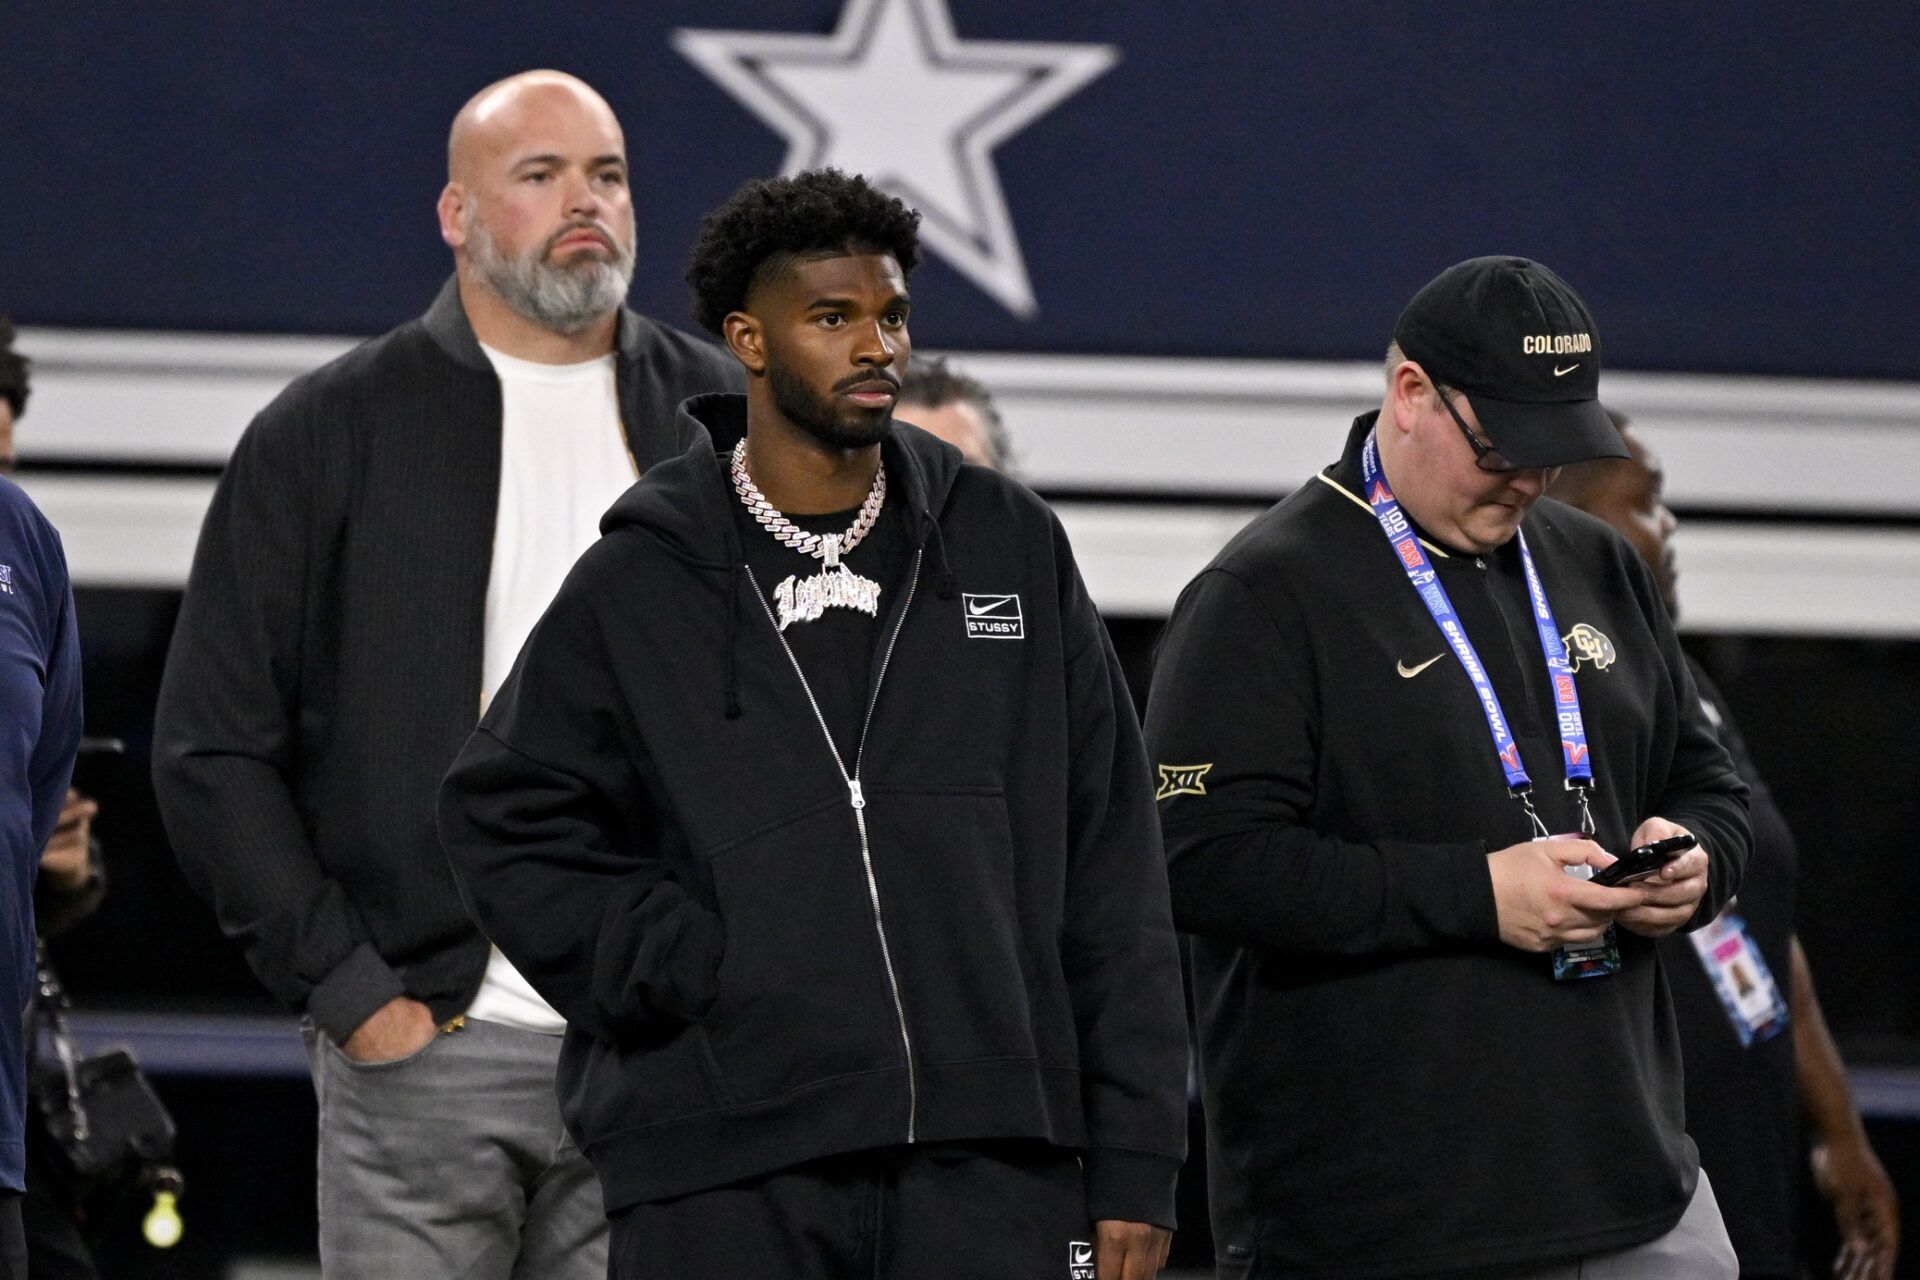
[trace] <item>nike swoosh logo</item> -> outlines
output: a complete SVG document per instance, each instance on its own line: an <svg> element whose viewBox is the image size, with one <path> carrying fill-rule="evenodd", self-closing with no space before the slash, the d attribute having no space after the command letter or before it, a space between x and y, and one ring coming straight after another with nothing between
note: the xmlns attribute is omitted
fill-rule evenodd
<svg viewBox="0 0 1920 1280"><path fill-rule="evenodd" d="M1570 373L1579 367L1579 361L1574 364L1569 366L1564 369L1556 366L1554 370L1554 376L1559 377Z"/></svg>
<svg viewBox="0 0 1920 1280"><path fill-rule="evenodd" d="M1443 652L1415 666L1410 668L1403 662L1396 662L1396 669L1399 675L1404 678L1413 678L1431 666L1445 656Z"/></svg>
<svg viewBox="0 0 1920 1280"><path fill-rule="evenodd" d="M1005 598L983 604L968 602L968 613L973 616L980 616L1004 607L1008 602Z"/></svg>

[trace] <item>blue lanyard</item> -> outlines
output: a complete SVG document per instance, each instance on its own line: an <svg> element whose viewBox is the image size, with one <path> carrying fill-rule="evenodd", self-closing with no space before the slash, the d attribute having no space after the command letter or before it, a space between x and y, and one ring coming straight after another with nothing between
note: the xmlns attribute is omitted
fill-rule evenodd
<svg viewBox="0 0 1920 1280"><path fill-rule="evenodd" d="M1427 555L1391 491L1378 462L1376 433L1370 433L1361 454L1361 472L1367 500L1410 580L1474 686L1491 733L1494 747L1510 793L1522 803L1538 835L1549 834L1531 802L1531 781L1521 761L1520 750L1489 677ZM1595 831L1587 796L1594 786L1588 745L1577 690L1563 641L1523 534L1518 533L1518 544L1540 642L1554 693L1567 785L1578 794L1584 835Z"/></svg>

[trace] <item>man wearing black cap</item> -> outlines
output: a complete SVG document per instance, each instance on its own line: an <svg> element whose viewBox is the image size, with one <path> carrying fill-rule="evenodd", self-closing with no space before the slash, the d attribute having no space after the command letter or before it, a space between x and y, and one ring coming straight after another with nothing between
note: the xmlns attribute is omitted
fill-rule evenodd
<svg viewBox="0 0 1920 1280"><path fill-rule="evenodd" d="M1540 497L1555 466L1623 451L1597 399L1599 334L1579 296L1541 264L1506 256L1462 262L1422 289L1397 323L1381 409L1356 420L1340 460L1242 532L1182 594L1157 661L1146 728L1167 839L1176 923L1191 939L1216 1238L1224 1274L1239 1276L1731 1277L1736 1269L1709 1183L1685 1134L1677 1035L1654 938L1710 920L1736 887L1749 844L1746 792L1703 714L1652 576L1627 543L1597 521ZM1585 883L1631 847L1687 833L1699 844L1634 886Z"/></svg>

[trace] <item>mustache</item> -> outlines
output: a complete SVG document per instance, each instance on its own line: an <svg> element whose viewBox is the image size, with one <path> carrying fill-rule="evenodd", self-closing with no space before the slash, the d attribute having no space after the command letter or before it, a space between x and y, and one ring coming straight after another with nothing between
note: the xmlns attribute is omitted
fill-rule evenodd
<svg viewBox="0 0 1920 1280"><path fill-rule="evenodd" d="M549 256L560 241L566 237L581 231L590 231L599 236L610 251L616 254L622 252L618 240L608 226L597 220L583 220L568 223L553 233L545 243L542 250L542 258Z"/></svg>
<svg viewBox="0 0 1920 1280"><path fill-rule="evenodd" d="M877 368L860 372L843 379L836 383L831 390L836 393L862 385L875 382L884 382L897 392L900 385L900 378L889 370Z"/></svg>

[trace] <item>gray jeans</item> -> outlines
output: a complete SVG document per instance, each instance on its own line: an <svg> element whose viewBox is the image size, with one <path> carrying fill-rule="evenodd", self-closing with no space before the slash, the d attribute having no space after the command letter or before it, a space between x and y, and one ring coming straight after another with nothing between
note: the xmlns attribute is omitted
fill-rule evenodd
<svg viewBox="0 0 1920 1280"><path fill-rule="evenodd" d="M553 1083L560 1038L471 1020L403 1060L368 1065L349 1060L328 1037L307 1026L305 1034L319 1108L318 1206L321 1261L326 1280L602 1280L607 1270L607 1228L598 1178L561 1126Z"/></svg>
<svg viewBox="0 0 1920 1280"><path fill-rule="evenodd" d="M1740 1270L1705 1169L1700 1170L1695 1193L1679 1223L1666 1234L1645 1244L1606 1254L1595 1255L1525 1275L1524 1280L1737 1280Z"/></svg>

